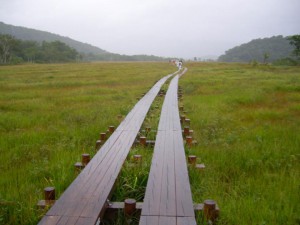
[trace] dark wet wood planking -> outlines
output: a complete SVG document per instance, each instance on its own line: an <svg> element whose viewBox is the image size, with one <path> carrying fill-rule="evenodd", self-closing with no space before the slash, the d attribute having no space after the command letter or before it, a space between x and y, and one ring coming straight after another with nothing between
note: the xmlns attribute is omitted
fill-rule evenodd
<svg viewBox="0 0 300 225"><path fill-rule="evenodd" d="M157 95L161 87L164 83L171 75L168 75L156 83L149 91L134 107L111 136L105 143L91 161L61 196L46 214L39 223L40 225L75 224L82 224L86 225L91 224L95 224L102 211L105 210L106 201L109 197L118 175L138 132L153 101Z"/></svg>
<svg viewBox="0 0 300 225"><path fill-rule="evenodd" d="M160 119L154 152L143 205L141 215L140 225L151 225L164 224L181 225L185 224L190 225L196 225L188 174L181 128L178 107L178 100L177 96L178 84L178 80L179 76L175 76L171 82L164 101Z"/></svg>

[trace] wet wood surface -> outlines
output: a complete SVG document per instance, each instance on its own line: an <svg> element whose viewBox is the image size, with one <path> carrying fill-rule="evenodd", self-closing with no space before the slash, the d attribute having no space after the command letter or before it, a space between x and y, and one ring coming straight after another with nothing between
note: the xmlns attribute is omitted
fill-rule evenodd
<svg viewBox="0 0 300 225"><path fill-rule="evenodd" d="M141 214L140 225L184 225L196 225L194 210L188 174L181 127L178 106L178 99L177 95L178 85L178 80L180 75L176 75L171 82L164 101L163 105L156 139L151 167Z"/></svg>
<svg viewBox="0 0 300 225"><path fill-rule="evenodd" d="M87 225L96 223L99 217L105 210L107 206L107 202L120 171L132 145L133 144L148 111L153 101L157 95L161 87L171 75L167 75L156 83L134 107L93 158L73 182L65 191L38 224L41 225L75 224L77 225L82 224Z"/></svg>

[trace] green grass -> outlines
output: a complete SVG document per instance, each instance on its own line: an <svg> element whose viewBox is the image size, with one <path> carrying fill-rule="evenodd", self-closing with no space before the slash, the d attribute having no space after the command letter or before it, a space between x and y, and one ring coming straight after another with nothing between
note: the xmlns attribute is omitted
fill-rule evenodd
<svg viewBox="0 0 300 225"><path fill-rule="evenodd" d="M299 224L300 172L300 67L276 67L264 65L253 66L245 64L188 63L189 71L179 80L184 92L183 104L191 121L191 127L199 144L186 151L198 156L198 162L206 165L205 172L200 172L189 167L191 185L194 202L199 203L206 199L215 199L221 210L218 224ZM136 98L147 91L159 78L176 70L166 63L91 63L86 64L34 65L0 67L0 224L36 224L43 212L37 210L35 205L43 196L43 187L55 185L58 197L65 190L75 177L74 164L84 151L94 155L94 146L100 132L104 132L109 125L119 125L118 114L126 115L136 102ZM152 155L152 149L136 147L132 149L118 179L118 187L113 196L113 201L122 201L128 197L141 201L144 193ZM162 100L158 98L153 104L142 129L149 124L154 130L159 120L158 115ZM133 154L143 154L143 164L137 167L132 165ZM119 216L115 224L124 224L123 212L119 212ZM201 213L198 217L199 225L204 223ZM153 139L156 133L151 133L149 138Z"/></svg>
<svg viewBox="0 0 300 225"><path fill-rule="evenodd" d="M199 143L188 152L198 156L198 162L206 165L206 171L201 173L191 168L189 170L194 202L202 202L206 199L215 199L221 208L220 218L218 224L300 224L300 210L299 206L300 194L300 163L300 67L281 67L263 66L253 67L241 64L192 63L186 66L190 69L180 80L180 84L183 88L185 93L184 100L185 107L191 120L191 126L195 131L195 138Z"/></svg>
<svg viewBox="0 0 300 225"><path fill-rule="evenodd" d="M126 115L136 103L136 97L149 90L156 80L176 70L167 63L88 63L86 64L31 65L0 67L0 202L0 224L36 224L44 212L36 210L36 205L39 199L43 199L43 189L47 186L56 186L57 198L65 190L75 177L74 168L74 163L80 161L81 153L89 153L93 155L95 143L99 137L99 133L106 131L109 125L118 125L119 121L116 117L120 114Z"/></svg>

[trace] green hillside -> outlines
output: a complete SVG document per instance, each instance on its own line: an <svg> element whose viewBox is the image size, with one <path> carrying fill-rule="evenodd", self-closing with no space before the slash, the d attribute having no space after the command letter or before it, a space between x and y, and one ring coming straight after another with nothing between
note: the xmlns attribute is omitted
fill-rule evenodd
<svg viewBox="0 0 300 225"><path fill-rule="evenodd" d="M292 52L294 48L289 42L286 37L280 36L273 36L275 37L260 39L256 39L249 42L233 48L225 52L225 54L219 57L218 61L227 62L249 62L255 60L259 62L265 62L263 61L272 62L283 58L292 57Z"/></svg>
<svg viewBox="0 0 300 225"><path fill-rule="evenodd" d="M57 41L62 42L74 49L81 54L83 60L86 61L162 61L167 60L166 58L150 55L152 56L144 55L133 55L135 56L122 55L108 52L100 48L93 46L89 44L80 42L72 39L68 37L64 37L59 35L48 32L33 29L17 26L10 25L0 22L0 35L8 34L12 36L17 39L25 41L32 41L37 42L41 45L43 41L49 42L53 42Z"/></svg>
<svg viewBox="0 0 300 225"><path fill-rule="evenodd" d="M75 49L79 52L87 54L89 53L96 54L100 54L107 53L106 51L94 46L74 40L73 39L48 32L16 26L4 24L3 22L0 22L0 34L8 34L15 37L16 38L22 40L26 40L35 41L41 43L44 41L49 42L59 41L62 42Z"/></svg>

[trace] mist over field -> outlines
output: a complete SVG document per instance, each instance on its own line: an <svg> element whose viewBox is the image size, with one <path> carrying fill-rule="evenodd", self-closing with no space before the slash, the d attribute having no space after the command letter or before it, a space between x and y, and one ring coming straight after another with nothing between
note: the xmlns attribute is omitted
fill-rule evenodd
<svg viewBox="0 0 300 225"><path fill-rule="evenodd" d="M106 1L89 0L85 1L59 0L43 0L39 1L29 0L1 0L0 21L9 24L42 30L70 37L76 40L94 45L110 52L129 55L138 54L156 55L158 56L191 58L198 57L215 58L231 48L254 39L281 35L286 36L299 33L300 29L299 24L300 18L299 14L300 2L296 0L261 0L245 1L233 0L225 1L217 0L209 1L189 0L185 1L173 0L150 0L140 1L136 0L124 1L120 0Z"/></svg>
<svg viewBox="0 0 300 225"><path fill-rule="evenodd" d="M163 191L157 193L157 201L167 206L154 207L164 212L171 206L176 212L176 218L163 213L162 219L173 219L179 223L185 217L177 211L193 211L193 204L202 204L208 199L215 200L221 213L214 209L212 214L219 215L217 225L230 224L269 224L290 225L299 224L300 150L300 0L185 0L109 0L0 0L0 224L37 224L45 215L50 206L41 207L40 200L44 200L44 206L54 201L47 201L44 191L45 187L55 187L57 201L80 175L84 175L75 186L80 187L81 196L75 190L59 210L67 216L50 214L46 217L61 224L66 220L69 224L91 218L109 225L130 223L136 225L145 218L135 215L129 218L121 209L108 224L102 217L110 202L122 202L127 198L133 198L147 206L148 179ZM175 86L168 80L153 94L151 88L164 76L176 76L186 71ZM211 223L207 213L196 211L194 215L185 216L188 221L196 220L198 225ZM179 135L168 135L166 131L161 137L174 138L174 142L167 142L158 138L161 120L168 130L175 130ZM154 143L161 149L174 148L173 152L162 152L163 157L153 157ZM98 163L84 169L83 155L88 155ZM176 199L189 193L189 210L182 204L186 202ZM149 175L152 167L160 168L155 172L163 182ZM145 99L149 99L148 90L154 99L153 103L145 106ZM127 121L139 121L146 112L143 124L132 124ZM197 162L186 165L191 155ZM131 137L119 138L121 133L130 133ZM116 182L111 187L107 186L114 178ZM172 101L167 100L168 93L172 93ZM170 106L170 111L164 111L164 105ZM177 188L190 185L191 194L187 188ZM181 178L175 181L175 172ZM183 155L177 154L180 146ZM96 201L89 204L87 199ZM118 130L120 123L124 128ZM104 204L98 204L100 198ZM170 167L165 161L171 162Z"/></svg>

